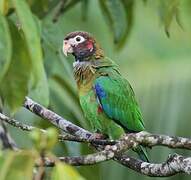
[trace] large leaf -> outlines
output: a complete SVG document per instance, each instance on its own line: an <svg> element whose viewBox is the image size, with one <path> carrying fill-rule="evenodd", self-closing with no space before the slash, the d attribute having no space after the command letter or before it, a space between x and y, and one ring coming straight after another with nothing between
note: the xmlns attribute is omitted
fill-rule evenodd
<svg viewBox="0 0 191 180"><path fill-rule="evenodd" d="M117 43L123 40L124 37L125 39L126 34L127 24L125 9L121 1L117 0L99 0L101 9L106 21L110 27L113 32L114 36L114 42Z"/></svg>
<svg viewBox="0 0 191 180"><path fill-rule="evenodd" d="M0 0L0 12L4 15L6 15L8 11L9 3L9 1L7 0Z"/></svg>
<svg viewBox="0 0 191 180"><path fill-rule="evenodd" d="M49 5L50 1L46 0L31 0L29 1L32 12L36 14L34 15L38 15L38 17L43 18L41 17L45 16L49 9Z"/></svg>
<svg viewBox="0 0 191 180"><path fill-rule="evenodd" d="M121 0L121 2L122 2L125 9L126 17L127 26L124 33L124 36L119 45L120 45L119 47L123 46L127 39L127 38L129 35L133 25L133 19L134 19L133 17L134 13L133 15L134 7L134 1L132 0Z"/></svg>
<svg viewBox="0 0 191 180"><path fill-rule="evenodd" d="M11 22L10 24L10 29L13 42L13 47L12 60L8 70L1 84L1 93L5 101L13 112L15 112L22 104L25 96L27 95L28 91L28 83L30 76L30 69L31 71L30 64L30 58L27 49L26 50L26 45L24 40L17 30L17 29Z"/></svg>
<svg viewBox="0 0 191 180"><path fill-rule="evenodd" d="M47 80L45 70L44 71L42 52L40 40L40 24L37 17L34 17L31 12L25 0L22 1L18 0L13 0L13 3L16 9L17 14L20 22L21 23L21 27L24 33L25 38L27 43L27 46L31 60L32 68L32 85L29 87L33 89L30 92L30 96L36 100L37 101L46 106L48 106L49 102L49 92ZM33 86L35 83L35 89Z"/></svg>
<svg viewBox="0 0 191 180"><path fill-rule="evenodd" d="M159 1L160 4L159 9L159 13L161 20L164 25L164 28L166 33L168 37L170 36L169 29L173 19L176 19L177 23L181 26L181 24L179 14L179 0L163 0Z"/></svg>
<svg viewBox="0 0 191 180"><path fill-rule="evenodd" d="M58 162L54 168L52 174L51 179L54 180L65 180L63 179L68 180L85 180L74 168L68 165L64 164L60 162Z"/></svg>
<svg viewBox="0 0 191 180"><path fill-rule="evenodd" d="M52 20L53 22L57 22L60 15L64 13L74 6L79 2L82 0L69 0L67 1L60 1L58 4L58 8L54 15L53 19Z"/></svg>
<svg viewBox="0 0 191 180"><path fill-rule="evenodd" d="M87 20L88 13L88 9L90 1L88 0L82 0L81 2L82 16L82 20L85 20L83 21Z"/></svg>
<svg viewBox="0 0 191 180"><path fill-rule="evenodd" d="M1 12L0 14L0 55L1 53L0 58L0 83L8 68L10 63L12 50L11 40L10 33L8 25L6 18L1 15Z"/></svg>
<svg viewBox="0 0 191 180"><path fill-rule="evenodd" d="M43 62L41 45L40 40L40 35L38 29L38 28L31 12L28 5L25 0L12 0L14 6L16 10L17 16L18 14L19 22L21 23L21 27L24 33L25 38L27 43L27 48L28 48L31 59L32 68L33 68L34 84L36 85L38 80L39 80L44 72L43 69Z"/></svg>
<svg viewBox="0 0 191 180"><path fill-rule="evenodd" d="M31 180L33 177L33 170L34 164L35 159L33 153L29 151L12 152L10 151L11 152L1 153L0 158L0 174L1 180L13 180L11 179L20 180Z"/></svg>

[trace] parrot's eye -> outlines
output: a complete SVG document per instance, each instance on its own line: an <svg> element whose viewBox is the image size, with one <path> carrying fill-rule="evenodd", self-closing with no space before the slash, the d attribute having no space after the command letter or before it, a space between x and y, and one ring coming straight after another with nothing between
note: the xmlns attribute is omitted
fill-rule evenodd
<svg viewBox="0 0 191 180"><path fill-rule="evenodd" d="M81 36L79 36L79 35L75 37L75 41L78 43L84 42L85 40L85 38Z"/></svg>
<svg viewBox="0 0 191 180"><path fill-rule="evenodd" d="M76 40L77 41L79 42L81 39L80 37L77 37Z"/></svg>

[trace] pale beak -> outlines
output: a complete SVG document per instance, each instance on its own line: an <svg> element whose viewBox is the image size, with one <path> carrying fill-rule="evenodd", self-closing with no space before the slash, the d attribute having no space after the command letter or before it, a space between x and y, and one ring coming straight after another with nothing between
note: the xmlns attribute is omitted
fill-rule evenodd
<svg viewBox="0 0 191 180"><path fill-rule="evenodd" d="M64 40L63 43L63 52L66 57L68 54L69 53L73 53L73 49L71 45L68 40Z"/></svg>

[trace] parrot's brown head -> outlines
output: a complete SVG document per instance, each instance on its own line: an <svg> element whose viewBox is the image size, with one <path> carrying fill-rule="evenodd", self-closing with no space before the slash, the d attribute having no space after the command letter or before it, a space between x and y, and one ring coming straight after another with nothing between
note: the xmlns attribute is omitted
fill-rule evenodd
<svg viewBox="0 0 191 180"><path fill-rule="evenodd" d="M76 60L81 61L87 61L93 59L90 57L94 57L94 59L99 59L104 56L103 51L99 46L95 39L88 33L87 32L79 31L75 31L77 32L72 32L66 35L63 42L63 51L66 56L70 53L74 55Z"/></svg>

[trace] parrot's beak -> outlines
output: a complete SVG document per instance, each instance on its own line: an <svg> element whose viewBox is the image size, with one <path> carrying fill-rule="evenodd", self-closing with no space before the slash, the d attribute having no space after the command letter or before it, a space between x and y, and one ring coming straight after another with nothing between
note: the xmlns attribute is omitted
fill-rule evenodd
<svg viewBox="0 0 191 180"><path fill-rule="evenodd" d="M73 49L69 41L68 40L64 40L63 43L63 52L66 57L68 54L69 53L73 53Z"/></svg>

